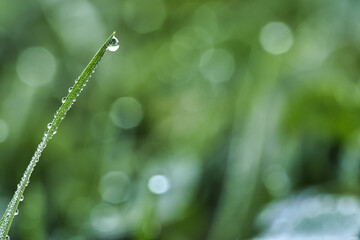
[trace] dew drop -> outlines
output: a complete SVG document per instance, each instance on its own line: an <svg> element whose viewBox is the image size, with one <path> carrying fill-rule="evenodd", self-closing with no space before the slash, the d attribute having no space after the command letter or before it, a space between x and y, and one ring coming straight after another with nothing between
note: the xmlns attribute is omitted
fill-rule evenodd
<svg viewBox="0 0 360 240"><path fill-rule="evenodd" d="M20 201L23 201L24 200L24 196L23 194L20 198Z"/></svg>
<svg viewBox="0 0 360 240"><path fill-rule="evenodd" d="M8 234L5 239L6 240L10 240L10 236Z"/></svg>
<svg viewBox="0 0 360 240"><path fill-rule="evenodd" d="M56 129L53 133L55 135L57 133Z"/></svg>
<svg viewBox="0 0 360 240"><path fill-rule="evenodd" d="M117 50L118 50L119 46L119 42L117 38L115 37L113 37L110 42L109 46L108 46L107 50L114 52Z"/></svg>
<svg viewBox="0 0 360 240"><path fill-rule="evenodd" d="M16 209L14 215L18 215L19 213L19 209Z"/></svg>
<svg viewBox="0 0 360 240"><path fill-rule="evenodd" d="M62 103L65 103L66 97L64 97L61 99Z"/></svg>
<svg viewBox="0 0 360 240"><path fill-rule="evenodd" d="M48 123L47 127L49 130L52 126L52 123Z"/></svg>
<svg viewBox="0 0 360 240"><path fill-rule="evenodd" d="M73 88L74 87L70 87L68 90L68 92L71 92Z"/></svg>
<svg viewBox="0 0 360 240"><path fill-rule="evenodd" d="M44 134L44 136L45 138L48 134L47 130Z"/></svg>

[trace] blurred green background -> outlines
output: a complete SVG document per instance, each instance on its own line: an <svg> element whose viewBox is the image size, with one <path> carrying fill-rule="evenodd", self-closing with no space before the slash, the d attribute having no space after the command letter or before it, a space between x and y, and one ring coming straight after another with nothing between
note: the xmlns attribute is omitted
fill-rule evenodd
<svg viewBox="0 0 360 240"><path fill-rule="evenodd" d="M106 54L92 78L45 151L33 175L10 232L11 239L41 240L128 239L163 239L176 240L199 239L217 240L266 239L357 239L360 231L360 180L359 176L360 158L360 2L353 0L298 0L176 1L154 0L61 0L0 1L0 209L4 211L35 149L67 90L108 36L115 30L120 43L120 50Z"/></svg>

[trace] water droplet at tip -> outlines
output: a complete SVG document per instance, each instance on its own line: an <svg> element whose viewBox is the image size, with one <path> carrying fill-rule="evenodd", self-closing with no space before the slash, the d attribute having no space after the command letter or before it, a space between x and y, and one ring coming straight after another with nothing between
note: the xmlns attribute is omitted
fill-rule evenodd
<svg viewBox="0 0 360 240"><path fill-rule="evenodd" d="M110 41L110 43L107 49L108 50L114 52L117 50L118 50L119 46L119 42L117 38L115 37L113 37Z"/></svg>

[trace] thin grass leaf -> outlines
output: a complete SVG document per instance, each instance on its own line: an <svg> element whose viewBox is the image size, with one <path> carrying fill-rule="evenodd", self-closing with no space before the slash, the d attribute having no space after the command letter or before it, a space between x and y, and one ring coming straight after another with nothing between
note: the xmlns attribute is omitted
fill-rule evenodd
<svg viewBox="0 0 360 240"><path fill-rule="evenodd" d="M10 239L8 235L7 235L14 217L18 212L18 204L22 201L24 192L29 182L32 173L43 151L56 132L60 124L65 117L66 114L74 103L86 84L86 83L94 72L98 64L107 50L114 51L118 49L118 40L114 37L115 33L114 31L98 51L78 78L73 87L69 89L68 95L62 99L62 104L54 116L52 122L48 124L48 131L46 131L31 160L21 179L13 196L0 222L0 240Z"/></svg>

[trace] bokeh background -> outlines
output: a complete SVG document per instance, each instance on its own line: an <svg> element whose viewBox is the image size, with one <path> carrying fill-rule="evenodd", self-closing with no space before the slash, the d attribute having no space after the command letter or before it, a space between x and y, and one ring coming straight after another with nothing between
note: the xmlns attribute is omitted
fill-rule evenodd
<svg viewBox="0 0 360 240"><path fill-rule="evenodd" d="M128 239L157 239L176 240L199 239L217 240L266 239L357 239L360 231L359 177L360 157L360 2L353 0L306 0L288 1L282 0L176 1L154 0L28 0L0 1L0 208L4 211L35 149L67 90L100 46L115 29L120 43L120 50L106 54L85 90L71 110L45 151L33 175L10 232L11 239L41 240Z"/></svg>

